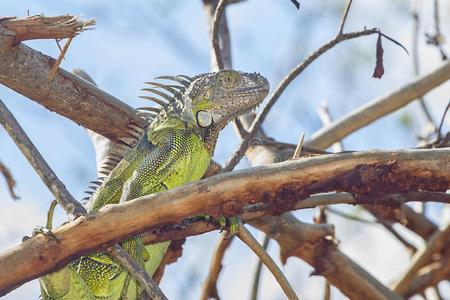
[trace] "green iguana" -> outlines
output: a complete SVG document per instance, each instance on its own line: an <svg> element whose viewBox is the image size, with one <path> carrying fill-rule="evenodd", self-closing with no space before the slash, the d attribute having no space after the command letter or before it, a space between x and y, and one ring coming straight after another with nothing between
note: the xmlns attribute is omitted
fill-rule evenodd
<svg viewBox="0 0 450 300"><path fill-rule="evenodd" d="M142 96L157 103L161 106L148 108L140 114L149 119L150 126L142 132L137 142L123 157L112 155L109 164L111 171L103 180L93 182L99 185L87 202L88 213L94 213L107 204L115 204L157 192L161 192L186 183L198 180L203 176L209 165L219 133L230 121L249 111L262 102L269 90L269 83L264 77L256 73L247 73L230 70L225 70L215 73L202 74L194 77L182 76L161 76L156 79L173 80L176 84L148 82L153 88L142 89L162 97ZM137 299L142 291L138 284L121 266L105 253L100 252L87 256L80 257L63 268L40 279L41 292L43 299ZM161 262L170 242L164 242L146 246L138 235L120 243L122 247L145 268L151 277Z"/></svg>

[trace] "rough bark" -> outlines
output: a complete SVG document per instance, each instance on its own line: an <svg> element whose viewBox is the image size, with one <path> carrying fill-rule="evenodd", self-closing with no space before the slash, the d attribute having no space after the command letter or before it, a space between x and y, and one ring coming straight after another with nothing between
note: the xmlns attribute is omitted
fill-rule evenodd
<svg viewBox="0 0 450 300"><path fill-rule="evenodd" d="M260 202L272 204L269 213L276 214L292 209L297 201L314 193L343 190L359 194L370 194L381 195L395 191L424 190L442 191L450 188L450 149L445 149L352 153L339 155L328 155L277 164L271 166L254 168L220 175L173 189L163 193L152 195L118 205L107 206L94 216L82 217L53 231L56 240L49 236L39 235L8 251L0 256L0 294L4 294L21 284L58 268L78 256L99 248L103 249L126 237L163 225L178 223L189 217L205 213L212 216L231 216L239 214L244 206ZM162 229L161 238L165 237Z"/></svg>

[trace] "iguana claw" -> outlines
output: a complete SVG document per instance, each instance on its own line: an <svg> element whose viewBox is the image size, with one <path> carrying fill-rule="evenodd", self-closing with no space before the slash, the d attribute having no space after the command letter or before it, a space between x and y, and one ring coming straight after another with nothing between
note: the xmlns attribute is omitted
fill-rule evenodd
<svg viewBox="0 0 450 300"><path fill-rule="evenodd" d="M225 229L226 229L228 223L229 231L229 235L226 237L229 238L235 235L237 232L240 225L240 222L239 217L233 217L227 218L222 215L221 215L218 220L220 226L220 230L221 232Z"/></svg>
<svg viewBox="0 0 450 300"><path fill-rule="evenodd" d="M52 223L54 211L56 207L58 201L54 200L53 200L48 211L47 215L47 219L46 226L37 226L33 229L32 233L32 237L37 235L40 234L44 234L44 235L52 237L55 241L60 242L51 230L52 230ZM22 241L23 242L31 238L31 237L27 236L23 236Z"/></svg>

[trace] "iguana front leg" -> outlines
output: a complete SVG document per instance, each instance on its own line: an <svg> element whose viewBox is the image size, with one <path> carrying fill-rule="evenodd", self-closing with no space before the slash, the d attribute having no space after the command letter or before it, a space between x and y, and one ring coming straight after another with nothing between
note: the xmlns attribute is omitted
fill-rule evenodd
<svg viewBox="0 0 450 300"><path fill-rule="evenodd" d="M44 300L57 299L83 299L90 300L96 299L86 284L79 274L77 272L72 263L55 272L49 274L39 279L39 283L42 297ZM58 242L57 238L52 233L54 211L57 205L57 201L53 199L47 214L47 219L45 227L35 228L33 231L33 236L39 233L52 236Z"/></svg>

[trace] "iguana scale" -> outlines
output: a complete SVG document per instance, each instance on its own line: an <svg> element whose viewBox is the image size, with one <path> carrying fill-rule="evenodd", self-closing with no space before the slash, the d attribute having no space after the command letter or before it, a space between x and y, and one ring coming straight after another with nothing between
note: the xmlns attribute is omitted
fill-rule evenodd
<svg viewBox="0 0 450 300"><path fill-rule="evenodd" d="M162 76L157 79L172 80L177 84L149 82L152 88L143 89L159 97L149 96L142 97L158 103L160 107L145 108L141 115L149 119L149 127L142 132L134 126L135 136L140 136L137 142L124 156L112 155L108 165L111 171L103 180L93 182L99 185L88 200L87 209L89 213L94 213L107 204L116 204L150 194L167 190L180 185L201 179L207 169L213 154L219 132L231 121L260 104L268 92L269 84L264 77L256 73L247 73L230 70L225 70L214 73L201 74L194 77L182 76ZM132 277L117 263L105 253L100 252L78 258L59 271L46 275L40 279L41 292L43 299L137 299L142 290ZM166 242L145 246L138 235L120 243L122 247L152 275L158 267L170 242Z"/></svg>

